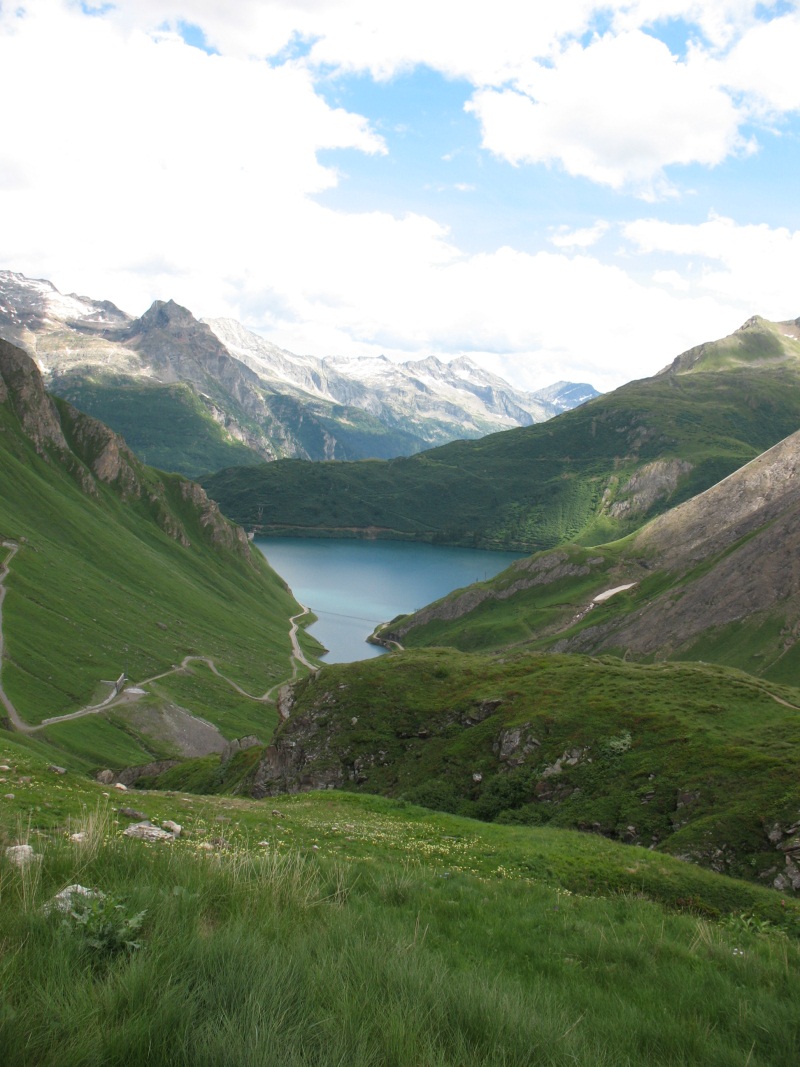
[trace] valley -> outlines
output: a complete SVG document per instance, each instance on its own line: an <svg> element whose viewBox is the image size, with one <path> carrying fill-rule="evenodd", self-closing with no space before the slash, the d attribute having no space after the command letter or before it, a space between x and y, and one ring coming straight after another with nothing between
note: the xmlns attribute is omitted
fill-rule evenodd
<svg viewBox="0 0 800 1067"><path fill-rule="evenodd" d="M49 392L33 359L0 340L0 697L5 713L0 739L0 888L7 959L0 1009L0 1040L20 1067L67 1062L137 1062L175 1063L175 1032L186 1063L242 1062L472 1064L547 1063L795 1065L800 923L800 845L797 515L800 454L800 343L788 325L752 319L733 336L686 353L662 373L537 424L380 462L282 461L223 469L197 483L147 466L112 429ZM383 625L374 635L390 652L361 662L321 662L322 646L307 630L314 617L229 513L252 530L322 536L370 537L381 550L422 549L434 558L444 544L517 549L509 566ZM159 307L134 328L164 363L224 364L215 341L182 309ZM79 885L93 896L63 917L50 908L55 893ZM99 307L93 345L112 344L109 335L117 310ZM251 1040L255 1018L281 1049L271 1062ZM191 423L198 455L212 456L216 431ZM363 569L347 578L352 589L373 581ZM36 1011L31 988L60 1011ZM151 416L170 422L160 391ZM420 1016L433 986L448 991ZM183 443L160 443L184 463ZM36 337L57 344L49 326Z"/></svg>

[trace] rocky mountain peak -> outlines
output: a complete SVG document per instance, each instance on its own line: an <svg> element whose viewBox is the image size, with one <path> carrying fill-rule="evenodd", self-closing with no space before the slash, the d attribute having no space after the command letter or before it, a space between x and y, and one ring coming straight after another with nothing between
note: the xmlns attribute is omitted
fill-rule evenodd
<svg viewBox="0 0 800 1067"><path fill-rule="evenodd" d="M756 329L770 329L770 322L760 315L756 314L749 317L735 332L736 333Z"/></svg>
<svg viewBox="0 0 800 1067"><path fill-rule="evenodd" d="M140 332L145 332L157 329L167 329L171 327L197 327L201 329L206 325L198 321L188 309L171 299L167 301L155 300L147 311L136 321Z"/></svg>

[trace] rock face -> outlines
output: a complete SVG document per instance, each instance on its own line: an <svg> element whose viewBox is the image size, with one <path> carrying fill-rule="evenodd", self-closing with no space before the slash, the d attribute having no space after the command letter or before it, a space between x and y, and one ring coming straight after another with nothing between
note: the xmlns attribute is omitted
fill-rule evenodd
<svg viewBox="0 0 800 1067"><path fill-rule="evenodd" d="M617 519L628 518L634 515L646 513L659 500L668 498L676 489L680 478L692 470L692 464L687 461L673 459L669 460L659 460L644 466L634 473L628 481L618 489L614 502L607 509L609 515Z"/></svg>
<svg viewBox="0 0 800 1067"><path fill-rule="evenodd" d="M26 436L32 441L37 452L45 456L50 448L62 454L68 453L68 448L53 401L46 393L41 376L32 360L22 351L0 338L0 400L10 403Z"/></svg>
<svg viewBox="0 0 800 1067"><path fill-rule="evenodd" d="M636 537L628 554L631 559L646 560L649 573L660 571L683 578L701 563L708 569L640 606L633 616L626 614L556 643L554 651L592 651L619 646L644 655L674 651L697 639L710 630L774 611L780 604L788 648L796 640L795 625L800 619L800 570L797 563L800 548L800 432L784 440L707 491L651 521ZM626 573L640 578L638 564Z"/></svg>

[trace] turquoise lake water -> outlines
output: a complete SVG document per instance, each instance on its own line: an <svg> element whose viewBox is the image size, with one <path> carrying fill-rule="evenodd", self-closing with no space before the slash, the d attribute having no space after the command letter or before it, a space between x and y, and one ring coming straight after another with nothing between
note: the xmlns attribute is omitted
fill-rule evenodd
<svg viewBox="0 0 800 1067"><path fill-rule="evenodd" d="M434 546L407 542L284 538L256 538L254 543L264 553L270 564L288 583L297 599L320 618L309 630L330 652L323 658L328 662L348 662L370 658L382 654L383 650L365 641L378 624L389 621L399 614L414 611L456 589L494 576L523 554Z"/></svg>

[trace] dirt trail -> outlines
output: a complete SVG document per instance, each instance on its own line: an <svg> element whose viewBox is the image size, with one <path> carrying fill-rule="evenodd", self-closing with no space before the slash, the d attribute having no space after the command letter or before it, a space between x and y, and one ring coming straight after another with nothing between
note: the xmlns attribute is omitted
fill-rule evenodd
<svg viewBox="0 0 800 1067"><path fill-rule="evenodd" d="M139 694L133 694L124 689L118 692L115 683L110 683L113 687L112 692L102 701L63 715L48 717L35 726L23 720L8 697L2 685L3 637L3 624L2 607L6 592L5 582L10 572L10 563L19 550L20 545L6 540L0 546L9 550L0 570L0 701L14 727L20 732L33 733L49 725L69 721L106 710L112 707L129 704L137 699ZM220 672L212 659L197 655L186 655L178 666L134 684L134 689L185 670L191 662L204 662L212 672L245 698L259 702L270 702L274 692L287 682L296 678L300 665L312 671L317 669L304 655L297 637L299 622L310 610L304 606L302 611L291 617L289 635L291 646L290 660L292 667L291 677L276 684L262 695L258 696L248 693L235 682Z"/></svg>
<svg viewBox="0 0 800 1067"><path fill-rule="evenodd" d="M0 570L0 701L5 709L11 722L18 731L28 733L35 729L21 718L4 690L2 683L2 667L4 652L2 607L6 592L5 582L9 574L10 564L19 549L19 545L10 541L4 541L1 546L9 550Z"/></svg>

